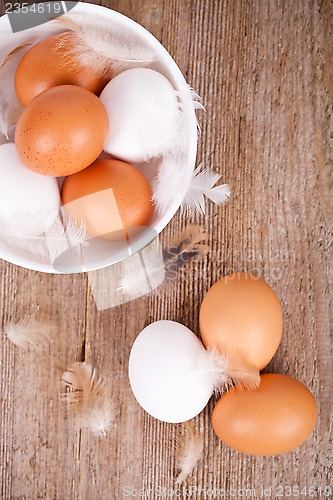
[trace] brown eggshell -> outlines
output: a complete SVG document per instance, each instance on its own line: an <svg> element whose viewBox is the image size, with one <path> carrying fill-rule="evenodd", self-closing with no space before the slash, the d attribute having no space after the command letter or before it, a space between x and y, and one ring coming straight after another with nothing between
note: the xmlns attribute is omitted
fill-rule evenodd
<svg viewBox="0 0 333 500"><path fill-rule="evenodd" d="M104 75L96 74L93 68L84 65L76 60L74 55L69 51L67 45L80 44L80 40L77 40L77 35L73 33L62 33L62 34L46 38L33 46L23 57L18 66L15 77L15 87L17 95L22 104L25 106L35 97L44 91L54 86L67 84L80 86L85 88L98 95L111 78Z"/></svg>
<svg viewBox="0 0 333 500"><path fill-rule="evenodd" d="M283 454L288 452L304 443L314 429L317 418L317 408L315 400L310 391L300 382L286 375L272 374L263 374L260 385L257 389L250 391L234 387L224 394L217 403L213 412L212 419L213 428L218 437L229 446L237 451L257 456L261 455L266 456Z"/></svg>
<svg viewBox="0 0 333 500"><path fill-rule="evenodd" d="M125 162L113 159L98 159L92 165L76 174L70 176L65 179L62 188L62 200L66 210L71 216L85 224L88 233L92 236L110 240L122 239L128 236L129 228L148 226L153 214L152 189L148 181L141 172Z"/></svg>
<svg viewBox="0 0 333 500"><path fill-rule="evenodd" d="M205 296L201 306L199 320L202 340L206 348L218 347L222 351L241 352L249 363L260 370L266 366L274 355L281 340L283 322L281 306L276 295L272 289L264 280L247 273L234 273L224 277L214 284Z"/></svg>
<svg viewBox="0 0 333 500"><path fill-rule="evenodd" d="M38 173L53 176L63 176L75 173L85 168L95 160L102 151L108 134L108 118L105 108L97 97L89 91L81 87L70 85L53 87L37 96L23 111L18 121L15 133L15 142L19 156L25 165Z"/></svg>

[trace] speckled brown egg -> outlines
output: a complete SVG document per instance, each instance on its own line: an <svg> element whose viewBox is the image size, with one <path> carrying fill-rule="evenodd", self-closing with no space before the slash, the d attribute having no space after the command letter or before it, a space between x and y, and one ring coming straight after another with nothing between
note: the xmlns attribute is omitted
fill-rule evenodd
<svg viewBox="0 0 333 500"><path fill-rule="evenodd" d="M48 89L36 97L23 111L18 121L15 133L15 142L19 156L25 165L38 173L53 176L66 176L77 172L85 168L93 162L102 151L108 134L108 118L104 107L98 98L88 90L81 87L70 85L63 85Z"/></svg>
<svg viewBox="0 0 333 500"><path fill-rule="evenodd" d="M260 387L252 391L234 387L224 394L217 403L213 412L212 419L213 428L218 437L229 446L238 451L253 455L271 456L286 453L303 444L312 432L315 426L318 414L315 399L309 390L300 382L286 375L274 374L263 374L261 379Z"/></svg>
<svg viewBox="0 0 333 500"><path fill-rule="evenodd" d="M202 303L199 317L201 337L206 348L216 347L223 351L241 354L248 362L259 370L263 369L269 362L275 353L281 339L283 322L281 306L275 293L269 285L262 279L247 273L235 273L225 276L213 285L207 293Z"/></svg>
<svg viewBox="0 0 333 500"><path fill-rule="evenodd" d="M31 100L42 92L54 86L67 84L80 86L85 88L98 95L111 78L103 74L98 74L95 69L83 64L75 56L69 49L74 44L79 46L82 42L75 33L63 33L58 35L49 37L35 44L23 57L18 66L15 77L15 87L17 95L22 104L26 106Z"/></svg>
<svg viewBox="0 0 333 500"><path fill-rule="evenodd" d="M144 227L148 226L154 211L152 200L152 189L146 177L138 170L126 162L106 158L97 160L87 168L65 179L62 188L62 200L66 210L70 216L84 224L89 235L110 240L122 239L132 234L131 228Z"/></svg>

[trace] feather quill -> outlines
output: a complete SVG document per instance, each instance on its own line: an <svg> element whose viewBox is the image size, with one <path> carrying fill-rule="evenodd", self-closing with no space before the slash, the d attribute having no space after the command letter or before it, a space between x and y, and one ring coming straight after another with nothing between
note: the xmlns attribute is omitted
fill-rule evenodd
<svg viewBox="0 0 333 500"><path fill-rule="evenodd" d="M71 17L67 16L62 16L55 21L62 24L67 29L71 31L68 34L64 33L59 39L59 47L66 47L68 57L64 59L65 63L79 66L83 65L93 67L101 74L114 76L124 70L140 66L147 66L156 60L156 54L142 42L129 36L125 33L114 26L106 25L104 19L97 17L94 18L83 16L76 17L74 13L71 13Z"/></svg>
<svg viewBox="0 0 333 500"><path fill-rule="evenodd" d="M218 394L222 393L235 384L245 389L252 390L258 387L260 383L260 375L258 369L249 362L243 352L233 352L227 349L220 348L219 350L215 349L207 350L203 351L201 358L198 363L197 369L211 374L211 380L213 391Z"/></svg>
<svg viewBox="0 0 333 500"><path fill-rule="evenodd" d="M187 422L180 426L180 430L176 440L177 444L177 451L176 466L179 471L178 475L176 479L176 484L181 484L190 476L197 465L202 458L204 449L204 439L202 434L195 432L191 422Z"/></svg>
<svg viewBox="0 0 333 500"><path fill-rule="evenodd" d="M56 333L57 327L49 321L40 321L30 317L29 317L15 323L11 322L6 324L4 328L4 333L9 340L17 346L24 349L31 348L37 350L46 348Z"/></svg>
<svg viewBox="0 0 333 500"><path fill-rule="evenodd" d="M0 239L5 242L13 248L18 248L27 251L41 259L52 263L62 254L69 250L74 251L79 253L83 248L89 245L87 238L87 234L83 223L77 223L72 218L68 218L67 222L64 223L62 219L58 216L44 234L40 236L32 236L20 235L10 230L11 226L10 217L6 222L2 221Z"/></svg>
<svg viewBox="0 0 333 500"><path fill-rule="evenodd" d="M66 392L62 392L60 396L65 405L67 416L74 418L75 425L81 429L87 429L97 435L106 435L106 431L110 429L111 424L114 419L114 414L113 407L108 388L106 382L102 379L97 377L94 368L89 364L85 362L73 364L69 370L64 372L62 376L62 381L66 387Z"/></svg>
<svg viewBox="0 0 333 500"><path fill-rule="evenodd" d="M200 164L194 171L191 183L188 191L183 202L182 207L189 213L197 213L201 215L205 214L206 207L205 202L205 197L209 198L213 202L218 205L222 205L228 201L230 194L230 189L228 185L224 184L219 186L215 186L216 182L222 177L218 173L214 172L208 167L203 168Z"/></svg>
<svg viewBox="0 0 333 500"><path fill-rule="evenodd" d="M22 55L22 51L32 44L28 43L14 49L6 55L0 66L0 144L7 142L13 139L14 127L23 108L16 95L14 83L14 79L17 66Z"/></svg>

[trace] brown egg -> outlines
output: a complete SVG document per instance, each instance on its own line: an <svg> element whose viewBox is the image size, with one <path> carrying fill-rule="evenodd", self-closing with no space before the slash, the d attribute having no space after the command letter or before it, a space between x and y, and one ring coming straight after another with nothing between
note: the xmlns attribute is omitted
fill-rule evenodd
<svg viewBox="0 0 333 500"><path fill-rule="evenodd" d="M146 178L141 172L125 162L113 159L97 159L94 163L84 170L65 179L62 189L62 200L67 212L75 219L83 222L88 233L92 236L111 240L127 238L130 228L138 226L142 227L148 225L153 215L152 192L151 186Z"/></svg>
<svg viewBox="0 0 333 500"><path fill-rule="evenodd" d="M88 90L81 87L70 85L64 85L51 88L36 97L23 111L18 121L15 133L15 142L19 156L25 165L38 173L53 176L63 176L75 173L85 168L95 160L102 151L108 134L108 117L104 107L98 98Z"/></svg>
<svg viewBox="0 0 333 500"><path fill-rule="evenodd" d="M282 334L282 312L280 304L276 295L270 286L263 280L250 274L244 273L234 273L224 277L214 284L205 296L201 306L199 320L202 340L206 348L218 347L220 351L240 352L249 363L260 370L267 365L275 353L280 342Z"/></svg>
<svg viewBox="0 0 333 500"><path fill-rule="evenodd" d="M96 74L96 71L92 68L82 64L75 59L75 55L68 50L71 44L80 44L80 40L76 40L77 35L73 33L62 33L62 34L46 38L33 46L23 57L18 66L15 77L15 87L17 95L22 104L26 106L31 100L42 92L54 86L67 84L80 86L85 88L98 95L111 78L104 75Z"/></svg>
<svg viewBox="0 0 333 500"><path fill-rule="evenodd" d="M234 387L225 393L217 403L213 412L212 419L213 428L218 437L231 448L244 453L263 456L276 455L288 452L304 443L314 429L317 418L317 409L315 399L309 390L300 382L286 375L272 374L263 374L260 385L257 389L250 391Z"/></svg>

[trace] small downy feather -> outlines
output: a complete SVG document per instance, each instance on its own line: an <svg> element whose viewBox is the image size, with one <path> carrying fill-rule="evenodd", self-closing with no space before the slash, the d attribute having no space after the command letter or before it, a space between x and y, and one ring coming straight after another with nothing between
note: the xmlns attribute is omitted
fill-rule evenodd
<svg viewBox="0 0 333 500"><path fill-rule="evenodd" d="M210 372L213 390L215 393L220 394L235 384L245 389L252 390L257 388L260 383L260 375L258 369L251 364L246 358L246 355L242 352L231 352L230 350L221 348L203 351L201 359L198 364L197 368L201 371Z"/></svg>
<svg viewBox="0 0 333 500"><path fill-rule="evenodd" d="M4 328L4 332L8 339L17 346L24 349L30 348L37 350L46 348L49 344L56 333L57 327L49 321L43 321L35 319L31 317L28 317L18 322L11 322L6 324Z"/></svg>
<svg viewBox="0 0 333 500"><path fill-rule="evenodd" d="M103 379L97 377L94 368L89 364L85 362L79 362L73 364L69 370L64 372L62 376L62 381L66 387L66 392L61 393L60 397L65 405L67 416L74 418L75 425L80 429L86 429L97 435L106 435L106 431L108 431L114 419L114 412L109 390L106 383Z"/></svg>
<svg viewBox="0 0 333 500"><path fill-rule="evenodd" d="M195 110L201 110L206 111L206 110L203 104L202 99L198 93L190 86L188 86L192 99L193 105Z"/></svg>
<svg viewBox="0 0 333 500"><path fill-rule="evenodd" d="M209 245L205 244L208 238L208 235L200 225L196 224L188 224L182 232L180 236L174 241L172 245L167 248L163 249L163 254L165 265L166 275L166 279L172 279L175 272L184 268L188 263L198 261L204 258L210 250Z"/></svg>
<svg viewBox="0 0 333 500"><path fill-rule="evenodd" d="M185 83L185 88L176 92L179 100L179 105L182 113L182 117L176 130L170 139L166 141L165 146L161 153L162 161L159 167L157 175L153 181L153 201L159 214L164 214L179 192L179 186L186 182L188 173L186 167L186 152L188 137L182 127L185 123L185 117L183 105L186 96L190 91L194 110L204 109L199 95L189 86ZM194 113L193 119L199 132L201 127ZM178 198L179 205L183 202L182 198ZM188 121L190 116L186 116Z"/></svg>
<svg viewBox="0 0 333 500"><path fill-rule="evenodd" d="M71 217L65 222L58 216L47 231L42 236L31 236L19 235L10 231L11 226L10 219L7 219L5 224L2 220L1 229L1 234L0 238L13 248L20 248L48 262L52 262L63 253L69 250L79 252L85 247L89 245L85 228L83 224L75 222Z"/></svg>
<svg viewBox="0 0 333 500"><path fill-rule="evenodd" d="M31 45L30 43L17 47L6 55L0 66L0 144L13 140L14 126L18 119L23 108L17 97L14 84L14 80L16 69L24 49Z"/></svg>
<svg viewBox="0 0 333 500"><path fill-rule="evenodd" d="M176 480L176 484L181 484L189 477L199 462L202 458L204 449L204 440L203 435L195 431L191 422L186 422L178 427L178 435L176 439L177 447L177 451L176 466L179 472Z"/></svg>
<svg viewBox="0 0 333 500"><path fill-rule="evenodd" d="M64 34L60 39L60 46L65 46L69 54L74 56L76 63L73 61L73 57L68 58L67 63L82 65L93 67L101 74L105 74L114 76L124 70L140 66L142 67L151 64L156 58L156 54L142 42L129 37L125 32L118 29L114 26L106 25L104 19L99 17L83 16L76 17L73 12L69 16L62 16L55 21L61 23L64 27L75 33L75 37Z"/></svg>
<svg viewBox="0 0 333 500"><path fill-rule="evenodd" d="M189 92L192 100L193 107L195 111L199 110L206 111L206 110L203 104L202 99L200 96L190 85L186 84L184 90L177 91L177 95L180 101L180 106L183 111L184 109L183 103L187 93ZM202 134L201 133L201 125L200 121L196 118L196 123L198 135Z"/></svg>
<svg viewBox="0 0 333 500"><path fill-rule="evenodd" d="M183 209L189 213L197 213L201 215L205 214L206 207L205 202L205 196L218 205L222 205L228 201L230 194L230 189L228 185L224 184L219 186L215 186L216 182L222 177L210 168L199 165L194 171L191 183L182 205Z"/></svg>
<svg viewBox="0 0 333 500"><path fill-rule="evenodd" d="M182 231L179 237L175 240L171 246L161 249L158 241L156 245L155 240L152 245L147 246L144 250L123 261L123 270L119 288L130 297L136 298L153 293L157 294L161 293L161 289L175 281L180 271L185 271L189 263L201 260L210 250L210 247L203 242L207 240L207 234L198 224L191 224Z"/></svg>
<svg viewBox="0 0 333 500"><path fill-rule="evenodd" d="M193 106L195 110L201 110L206 111L201 98L194 90L194 89L190 87L190 93L192 98ZM200 122L198 118L196 118L196 123L198 136L201 136L202 130L201 122Z"/></svg>
<svg viewBox="0 0 333 500"><path fill-rule="evenodd" d="M169 136L164 138L162 142L157 145L159 153L158 154L162 159L161 166L165 161L165 160L177 158L184 156L186 148L187 138L186 134L184 130L184 125L185 115L179 107L177 113L176 125L174 129ZM157 156L150 154L145 156L145 161L149 161ZM185 168L182 172L182 176L181 179L183 179L183 175L187 174ZM178 163L178 166L181 166L181 163Z"/></svg>
<svg viewBox="0 0 333 500"><path fill-rule="evenodd" d="M77 221L70 217L64 218L57 217L52 225L45 233L44 238L46 239L47 249L52 263L58 257L69 250L79 253L81 252L83 248L89 246L89 242L87 240L87 235L85 226L82 221Z"/></svg>

